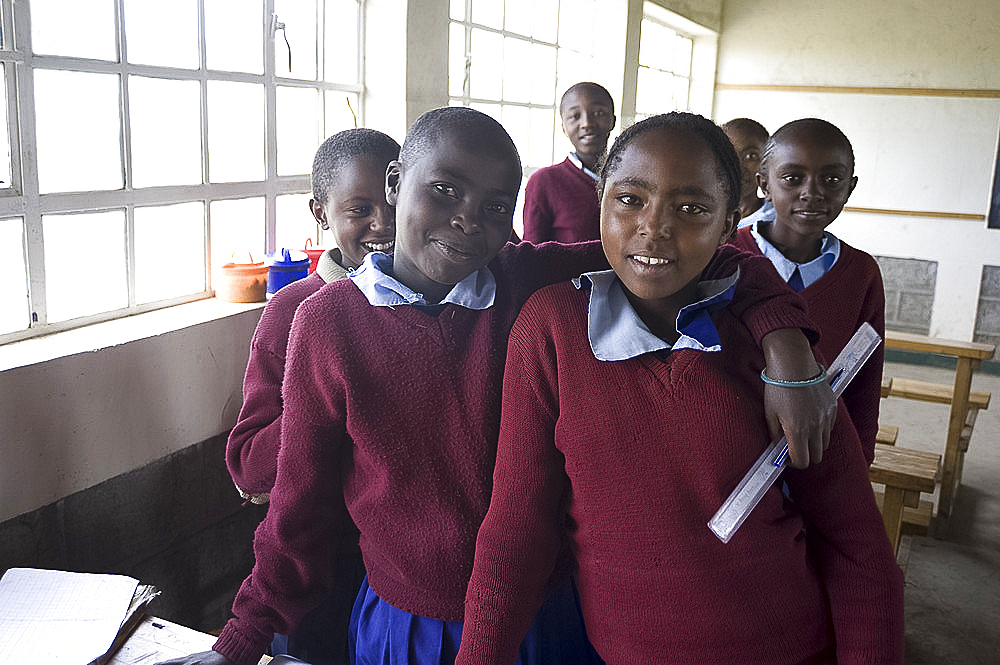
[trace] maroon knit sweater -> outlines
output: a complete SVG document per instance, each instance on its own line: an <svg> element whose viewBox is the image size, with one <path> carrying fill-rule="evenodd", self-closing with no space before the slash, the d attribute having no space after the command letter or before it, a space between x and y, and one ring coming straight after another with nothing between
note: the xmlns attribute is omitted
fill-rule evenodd
<svg viewBox="0 0 1000 665"><path fill-rule="evenodd" d="M567 158L562 163L540 169L531 175L525 187L523 211L524 240L535 243L553 240L564 243L570 243L600 239L600 203L596 190L596 182Z"/></svg>
<svg viewBox="0 0 1000 665"><path fill-rule="evenodd" d="M539 605L562 539L569 538L579 566L577 581L588 637L608 665L659 663L675 665L890 664L903 662L903 578L884 530L856 433L841 411L823 462L803 471L785 471L790 499L774 486L727 545L720 542L706 524L768 443L759 373L764 361L750 334L727 307L713 314L723 349L717 353L683 350L613 362L595 360L587 339L587 293L561 283L541 291L527 302L511 334L503 390L503 409L492 502L479 534L474 569L468 589L463 637L457 665L513 663L521 640Z"/></svg>
<svg viewBox="0 0 1000 665"><path fill-rule="evenodd" d="M822 336L817 348L827 362L832 361L862 323L868 322L881 337L885 336L885 300L882 280L878 265L870 255L849 245L841 240L841 256L828 273L801 292L809 310L810 316L819 328ZM880 345L859 373L848 386L843 395L844 402L858 433L868 463L873 462L881 395L881 382L883 370L884 345ZM750 226L737 231L733 244L746 251L756 254L762 254L750 231Z"/></svg>
<svg viewBox="0 0 1000 665"><path fill-rule="evenodd" d="M340 512L345 503L361 532L361 545L372 590L393 606L428 618L462 621L466 586L472 570L476 533L489 504L500 417L500 401L508 335L522 304L539 287L608 266L599 242L567 246L552 243L507 245L489 265L497 283L495 303L484 311L448 305L435 317L410 306L373 307L350 280L331 283L299 305L292 325L283 388L284 410L276 481L270 497L270 507L254 538L256 564L233 603L234 619L227 624L214 648L238 665L254 664L275 632L288 634L306 611L319 602L329 581ZM723 247L711 266L710 276L729 275L739 262L745 277L737 291L743 307L738 313L759 340L770 331L790 327L811 329L800 298L760 263L767 260Z"/></svg>

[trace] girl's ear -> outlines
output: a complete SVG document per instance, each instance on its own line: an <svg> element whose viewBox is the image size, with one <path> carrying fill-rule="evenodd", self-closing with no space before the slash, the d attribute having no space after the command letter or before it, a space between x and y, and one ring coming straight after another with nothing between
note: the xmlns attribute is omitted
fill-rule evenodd
<svg viewBox="0 0 1000 665"><path fill-rule="evenodd" d="M309 205L310 210L314 218L323 230L329 230L329 223L326 216L325 208L320 202L313 198L310 198Z"/></svg>
<svg viewBox="0 0 1000 665"><path fill-rule="evenodd" d="M386 200L389 205L395 206L397 205L400 177L400 164L398 160L394 160L388 163L386 174L385 190Z"/></svg>
<svg viewBox="0 0 1000 665"><path fill-rule="evenodd" d="M759 172L756 175L756 179L758 187L764 195L765 200L772 201L768 189L767 176Z"/></svg>

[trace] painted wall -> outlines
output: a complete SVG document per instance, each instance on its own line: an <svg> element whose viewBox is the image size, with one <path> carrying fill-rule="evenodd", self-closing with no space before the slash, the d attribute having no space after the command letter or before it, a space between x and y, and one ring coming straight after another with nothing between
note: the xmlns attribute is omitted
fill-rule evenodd
<svg viewBox="0 0 1000 665"><path fill-rule="evenodd" d="M939 262L931 335L971 340L983 266L1000 264L1000 230L987 230L984 218L988 210L1000 122L1000 14L994 1L964 0L948 3L924 0L871 3L861 0L808 4L783 0L765 2L723 1L714 116L720 123L740 115L756 118L772 131L794 118L818 115L843 128L855 147L859 184L847 205L907 214L845 212L830 229L852 244L874 254Z"/></svg>
<svg viewBox="0 0 1000 665"><path fill-rule="evenodd" d="M228 431L235 422L242 400L242 380L248 357L250 340L261 310L257 308L142 339L2 371L0 381L0 521L30 511Z"/></svg>

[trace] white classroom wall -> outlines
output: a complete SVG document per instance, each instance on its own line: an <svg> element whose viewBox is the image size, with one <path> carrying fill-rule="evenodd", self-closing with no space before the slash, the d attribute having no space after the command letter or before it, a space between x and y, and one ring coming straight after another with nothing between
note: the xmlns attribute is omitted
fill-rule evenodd
<svg viewBox="0 0 1000 665"><path fill-rule="evenodd" d="M757 2L726 0L723 5L714 115L720 123L740 115L758 119L772 132L789 120L816 115L837 124L854 143L859 184L847 205L878 212L845 212L830 228L837 236L874 255L937 261L937 282L929 334L961 340L972 340L983 265L1000 265L1000 230L985 227L1000 130L1000 5L994 0L960 0L946 4L929 0L871 3L864 0L806 4L784 0Z"/></svg>

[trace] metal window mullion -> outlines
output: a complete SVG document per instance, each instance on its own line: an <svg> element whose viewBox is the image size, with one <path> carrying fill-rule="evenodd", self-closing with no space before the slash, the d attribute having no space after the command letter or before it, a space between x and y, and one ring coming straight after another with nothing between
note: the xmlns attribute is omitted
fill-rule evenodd
<svg viewBox="0 0 1000 665"><path fill-rule="evenodd" d="M357 27L358 42L356 83L359 88L357 95L357 101L358 107L355 118L357 126L364 127L366 115L366 64L365 51L367 42L366 37L367 15L366 11L367 3L363 0L357 0ZM326 9L326 0L323 1L324 12L323 30L324 38L322 44L322 58L325 68L326 56L326 37L325 33L326 25L325 15ZM323 104L323 119L325 128L326 115L325 102L326 96L325 91L322 96ZM321 81L326 82L325 71ZM324 134L329 133L325 130Z"/></svg>
<svg viewBox="0 0 1000 665"><path fill-rule="evenodd" d="M208 130L209 132L208 114L206 20L205 22L205 0L197 0L198 60L198 76L200 96L199 101L202 184L203 195L199 197L203 205L204 223L204 265L206 282L205 286L206 290L212 290L212 281L211 258L212 254L211 239L211 213L208 198L210 177L209 168Z"/></svg>
<svg viewBox="0 0 1000 665"><path fill-rule="evenodd" d="M124 26L124 0L115 0L116 26L116 43L118 54L118 66L120 105L120 144L123 181L123 192L127 195L133 191L132 157L129 84L127 60L127 44ZM136 304L135 281L137 265L136 261L135 242L134 206L124 205L125 221L124 237L126 262L127 299L128 307L132 309Z"/></svg>
<svg viewBox="0 0 1000 665"><path fill-rule="evenodd" d="M274 33L272 29L275 11L274 0L264 0L263 32L264 66L265 110L265 179L264 184L265 206L265 252L274 252L276 248L277 142L276 117L276 89Z"/></svg>
<svg viewBox="0 0 1000 665"><path fill-rule="evenodd" d="M25 234L25 252L27 262L31 327L44 326L47 321L43 229L39 203L39 191L36 142L36 118L34 110L34 65L31 47L30 18L27 3L15 3L13 7L15 50L23 55L23 59L15 65L18 95L15 106L17 115L22 149L20 153L22 178L22 205Z"/></svg>

